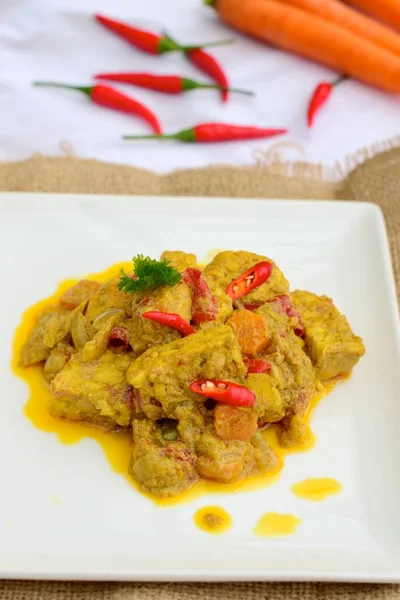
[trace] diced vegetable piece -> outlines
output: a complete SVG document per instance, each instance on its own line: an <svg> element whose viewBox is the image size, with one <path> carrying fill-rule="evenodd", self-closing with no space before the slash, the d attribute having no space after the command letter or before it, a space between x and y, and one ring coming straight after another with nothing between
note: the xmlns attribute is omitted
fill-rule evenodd
<svg viewBox="0 0 400 600"><path fill-rule="evenodd" d="M264 438L260 432L256 432L252 437L250 441L253 448L254 459L259 472L263 473L277 469L280 467L280 460L274 450Z"/></svg>
<svg viewBox="0 0 400 600"><path fill-rule="evenodd" d="M233 333L232 329L226 326L221 326L205 331L201 331L197 333L164 345L154 346L133 361L126 376L130 384L141 393L143 410L151 419L154 414L154 399L162 405L165 414L154 418L160 418L164 416L175 418L177 407L183 403L192 401L197 397L188 389L191 383L199 379L215 379L228 380L243 376L245 371L239 345ZM199 395L199 401L203 402L204 398Z"/></svg>
<svg viewBox="0 0 400 600"><path fill-rule="evenodd" d="M244 354L255 356L265 348L269 341L268 330L266 322L261 316L246 310L242 310L238 311L235 311L231 317L227 320L226 324L232 328Z"/></svg>
<svg viewBox="0 0 400 600"><path fill-rule="evenodd" d="M274 305L288 316L290 320L291 325L293 326L294 332L297 336L302 337L304 334L304 327L302 323L300 315L293 305L291 299L288 295L281 295L276 297L269 300L268 302Z"/></svg>
<svg viewBox="0 0 400 600"><path fill-rule="evenodd" d="M349 375L352 369L364 354L365 350L362 339L353 333L345 316L340 313L333 304L332 300L325 296L320 296L304 291L295 291L292 295L293 302L300 314L305 328L305 339L307 352L316 368L316 374L318 378L324 381L335 377Z"/></svg>
<svg viewBox="0 0 400 600"><path fill-rule="evenodd" d="M89 340L89 336L86 327L86 323L85 318L81 312L77 312L72 316L71 323L71 331L72 339L77 350L82 349Z"/></svg>
<svg viewBox="0 0 400 600"><path fill-rule="evenodd" d="M184 271L188 267L196 267L197 262L197 258L195 254L188 253L181 251L164 251L161 256L159 260L168 260L173 267L179 271Z"/></svg>
<svg viewBox="0 0 400 600"><path fill-rule="evenodd" d="M199 478L195 468L195 457L183 443L164 440L159 429L154 422L143 419L137 420L135 419L132 424L134 445L131 466L131 472L133 476L142 486L144 490L160 497L167 497L179 494L190 488Z"/></svg>
<svg viewBox="0 0 400 600"><path fill-rule="evenodd" d="M55 416L86 422L110 430L130 425L133 406L132 387L126 382L126 371L132 359L129 353L121 354L116 354L111 350L106 350L99 359L89 362L82 362L80 354L74 354L64 368L54 379L51 384L52 396L50 407L50 412Z"/></svg>
<svg viewBox="0 0 400 600"><path fill-rule="evenodd" d="M70 310L77 308L81 303L90 299L98 291L101 286L99 282L84 279L80 281L76 284L70 288L61 296L60 300L60 304Z"/></svg>
<svg viewBox="0 0 400 600"><path fill-rule="evenodd" d="M94 319L109 309L122 309L127 315L131 315L132 311L131 307L132 303L132 296L118 289L119 277L116 277L101 285L97 293L93 295L89 301L86 313L86 317L90 323L94 321Z"/></svg>
<svg viewBox="0 0 400 600"><path fill-rule="evenodd" d="M258 428L258 423L257 416L253 410L248 408L240 408L219 404L214 408L214 423L217 436L223 440L237 440L248 441Z"/></svg>
<svg viewBox="0 0 400 600"><path fill-rule="evenodd" d="M68 316L63 314L57 313L52 313L49 317L44 328L43 335L43 343L50 348L52 348L55 346L65 338L69 332L70 324Z"/></svg>
<svg viewBox="0 0 400 600"><path fill-rule="evenodd" d="M196 445L196 451L197 457L196 466L197 470L200 475L209 479L225 482L234 481L240 478L244 468L246 448L245 442L239 441L224 441L219 439L212 435L210 431L206 431L200 435Z"/></svg>
<svg viewBox="0 0 400 600"><path fill-rule="evenodd" d="M282 421L278 436L280 445L283 447L289 447L304 446L310 438L310 431L308 425L302 416L298 415L286 416Z"/></svg>
<svg viewBox="0 0 400 600"><path fill-rule="evenodd" d="M44 325L43 318L35 328L34 328L29 337L23 346L21 352L21 366L26 367L36 364L45 360L50 356L51 349L43 343L43 333Z"/></svg>
<svg viewBox="0 0 400 600"><path fill-rule="evenodd" d="M99 315L93 320L92 324L93 330L97 331L106 323L111 316L115 314L119 314L121 318L125 317L126 313L123 309L108 309Z"/></svg>
<svg viewBox="0 0 400 600"><path fill-rule="evenodd" d="M51 382L54 378L66 365L74 351L73 347L67 344L60 344L52 350L50 355L47 359L44 365L43 375L47 382Z"/></svg>
<svg viewBox="0 0 400 600"><path fill-rule="evenodd" d="M110 334L115 325L117 320L120 318L118 314L113 314L109 319L103 326L95 335L92 340L86 343L82 351L82 362L88 362L98 358L104 353L107 347L109 340Z"/></svg>
<svg viewBox="0 0 400 600"><path fill-rule="evenodd" d="M43 315L23 346L21 352L21 363L23 367L27 367L36 364L45 360L49 357L52 348L62 341L68 335L69 327L69 321L68 316L62 313L52 312Z"/></svg>
<svg viewBox="0 0 400 600"><path fill-rule="evenodd" d="M295 335L289 319L285 312L281 312L274 303L266 303L255 312L266 320L271 337L265 357L271 364L270 376L282 396L286 414L304 412L315 394L315 371L309 356L305 353L303 339Z"/></svg>
<svg viewBox="0 0 400 600"><path fill-rule="evenodd" d="M285 415L285 405L278 388L270 376L264 373L254 373L248 375L247 382L248 387L252 390L256 397L256 401L254 407L254 411L261 423L274 423L280 421Z"/></svg>

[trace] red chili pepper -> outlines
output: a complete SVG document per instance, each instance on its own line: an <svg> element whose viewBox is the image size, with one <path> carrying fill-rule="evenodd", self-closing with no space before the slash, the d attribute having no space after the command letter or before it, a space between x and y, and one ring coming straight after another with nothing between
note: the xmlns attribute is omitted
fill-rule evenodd
<svg viewBox="0 0 400 600"><path fill-rule="evenodd" d="M247 304L245 303L241 306L243 306L243 309L251 311L255 311L256 310L262 306L262 304Z"/></svg>
<svg viewBox="0 0 400 600"><path fill-rule="evenodd" d="M112 329L109 338L109 343L108 345L114 349L124 352L126 351L129 345L129 331L125 327L121 326L117 326Z"/></svg>
<svg viewBox="0 0 400 600"><path fill-rule="evenodd" d="M348 77L342 76L332 82L321 82L315 89L309 103L307 114L307 122L309 127L312 127L316 115L320 110L326 103L331 95L334 87L341 83L341 82Z"/></svg>
<svg viewBox="0 0 400 600"><path fill-rule="evenodd" d="M305 330L300 315L291 302L289 296L285 295L280 295L268 300L268 303L273 303L277 305L289 318L297 318L298 323L294 328L294 333L300 337L304 336Z"/></svg>
<svg viewBox="0 0 400 600"><path fill-rule="evenodd" d="M178 314L174 313L170 313L159 311L150 311L142 314L142 317L172 328L177 330L185 336L187 336L196 333L195 329L182 317Z"/></svg>
<svg viewBox="0 0 400 600"><path fill-rule="evenodd" d="M178 44L167 35L160 35L140 29L119 21L114 20L99 14L95 14L96 20L105 27L141 50L148 53L155 54L161 54L173 51L180 51L187 52L199 47L214 46L232 42L232 40L223 40L202 45L188 46L182 46Z"/></svg>
<svg viewBox="0 0 400 600"><path fill-rule="evenodd" d="M126 73L103 73L95 75L93 79L100 80L105 80L126 83L153 90L170 94L179 94L196 89L207 89L225 91L224 88L218 85L201 83L188 78L172 75L158 75L147 73L136 73L128 72ZM226 91L247 95L254 95L254 92L242 89L232 88Z"/></svg>
<svg viewBox="0 0 400 600"><path fill-rule="evenodd" d="M182 280L190 287L192 294L192 321L197 324L214 320L216 318L218 311L217 301L210 289L201 271L192 267L188 267L182 273Z"/></svg>
<svg viewBox="0 0 400 600"><path fill-rule="evenodd" d="M266 138L288 133L286 129L272 129L224 124L220 123L208 123L198 125L188 129L180 131L174 134L156 135L145 136L139 135L131 135L123 136L123 139L156 139L177 140L190 143L210 143L230 141Z"/></svg>
<svg viewBox="0 0 400 600"><path fill-rule="evenodd" d="M244 407L249 407L253 406L256 398L254 393L244 386L227 381L217 380L198 380L189 385L190 390L196 393L219 402L233 406Z"/></svg>
<svg viewBox="0 0 400 600"><path fill-rule="evenodd" d="M222 67L214 57L201 49L197 49L189 52L187 54L188 59L203 72L211 77L220 86L224 88L221 94L222 101L223 103L227 102L229 96L228 92L229 84L228 78Z"/></svg>
<svg viewBox="0 0 400 600"><path fill-rule="evenodd" d="M272 366L270 362L266 360L262 359L244 359L244 362L247 368L247 373L267 373L271 370Z"/></svg>
<svg viewBox="0 0 400 600"><path fill-rule="evenodd" d="M233 299L236 299L246 295L264 283L269 279L273 270L273 264L267 261L262 261L252 267L239 277L233 280L226 289L226 294Z"/></svg>
<svg viewBox="0 0 400 600"><path fill-rule="evenodd" d="M140 117L150 125L155 134L161 134L162 130L161 125L157 117L149 108L130 97L123 94L111 87L102 85L86 86L75 86L50 82L34 82L34 86L54 87L79 91L85 93L95 103L102 106L134 115Z"/></svg>

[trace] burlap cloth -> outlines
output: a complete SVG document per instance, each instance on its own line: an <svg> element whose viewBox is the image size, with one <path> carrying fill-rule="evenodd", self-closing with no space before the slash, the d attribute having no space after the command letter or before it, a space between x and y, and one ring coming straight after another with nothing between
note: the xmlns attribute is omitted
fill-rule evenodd
<svg viewBox="0 0 400 600"><path fill-rule="evenodd" d="M339 180L337 176L340 169L336 170L336 181L325 181L334 174L323 168L313 165L297 164L289 167L273 160L255 167L237 168L221 166L195 170L184 170L161 176L147 171L124 166L105 164L90 160L80 160L72 157L62 158L47 158L36 156L20 163L0 164L0 191L12 191L131 194L284 198L347 199L374 202L380 205L384 211L390 242L398 293L400 286L400 149L391 149L366 160ZM265 583L187 584L171 583L161 584L0 581L0 600L65 600L216 600L283 600L322 600L326 599L363 600L370 599L400 600L400 585L364 585L309 583ZM356 161L369 155L363 151Z"/></svg>

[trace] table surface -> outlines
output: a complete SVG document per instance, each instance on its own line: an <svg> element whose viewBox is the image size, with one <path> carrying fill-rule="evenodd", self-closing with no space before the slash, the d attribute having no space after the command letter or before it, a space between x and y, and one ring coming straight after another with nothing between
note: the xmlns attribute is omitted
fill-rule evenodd
<svg viewBox="0 0 400 600"><path fill-rule="evenodd" d="M175 169L225 163L243 165L267 162L276 155L285 160L304 160L334 166L357 151L397 136L400 132L398 99L353 81L346 81L339 86L312 130L307 129L305 119L307 101L316 84L322 80L332 81L337 74L300 58L258 43L230 30L221 23L213 10L203 5L201 0L116 0L111 3L106 0L35 0L2 0L0 8L0 112L2 119L0 130L0 160L13 161L25 158L37 152L52 156L61 155L67 145L76 156L132 165L163 172ZM178 53L156 56L141 53L97 24L92 17L96 11L154 31L166 30L184 43L198 43L233 37L236 43L211 50L228 72L232 86L253 89L256 97L234 95L227 105L221 103L218 93L206 90L191 91L184 96L170 96L124 85L119 87L158 112L166 132L173 132L199 123L212 121L273 127L287 127L290 132L287 136L273 139L188 147L178 143L153 141L131 142L121 140L123 134L147 133L147 126L136 118L92 105L85 96L71 91L31 87L32 80L50 80L87 86L96 72L115 71L143 71L184 75L204 82L208 79Z"/></svg>

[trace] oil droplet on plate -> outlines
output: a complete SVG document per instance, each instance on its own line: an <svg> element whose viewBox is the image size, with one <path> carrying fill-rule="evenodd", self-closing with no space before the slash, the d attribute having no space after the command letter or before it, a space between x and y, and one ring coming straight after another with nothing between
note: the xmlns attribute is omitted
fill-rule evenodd
<svg viewBox="0 0 400 600"><path fill-rule="evenodd" d="M254 529L255 534L262 537L277 537L289 535L295 533L297 527L301 524L301 520L293 515L289 514L278 514L280 513L269 512L262 516L259 520Z"/></svg>
<svg viewBox="0 0 400 600"><path fill-rule="evenodd" d="M337 480L330 478L308 478L291 486L291 491L299 498L315 502L324 500L331 495L338 494L342 489L342 485Z"/></svg>
<svg viewBox="0 0 400 600"><path fill-rule="evenodd" d="M216 506L207 506L200 509L195 513L193 518L196 525L205 532L212 534L219 534L224 533L230 529L232 525L232 518L223 508Z"/></svg>

